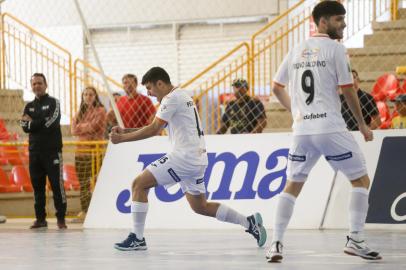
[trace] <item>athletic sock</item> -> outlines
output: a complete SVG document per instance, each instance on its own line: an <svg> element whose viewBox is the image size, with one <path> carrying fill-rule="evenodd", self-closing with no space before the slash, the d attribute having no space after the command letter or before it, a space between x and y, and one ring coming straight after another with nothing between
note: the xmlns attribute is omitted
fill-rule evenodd
<svg viewBox="0 0 406 270"><path fill-rule="evenodd" d="M220 221L236 224L240 224L242 226L247 229L249 228L249 223L246 216L243 215L223 204L220 204L220 205L216 213L216 219Z"/></svg>
<svg viewBox="0 0 406 270"><path fill-rule="evenodd" d="M364 188L358 187L354 187L356 188L352 188L350 199L349 207L350 235L351 238L356 241L363 241L363 231L366 218L369 205L368 202L368 190Z"/></svg>
<svg viewBox="0 0 406 270"><path fill-rule="evenodd" d="M272 241L274 242L278 241L282 242L285 231L292 215L295 203L296 197L288 193L282 193L280 194L278 202L275 215L275 219L273 231L273 237Z"/></svg>
<svg viewBox="0 0 406 270"><path fill-rule="evenodd" d="M142 240L144 236L144 232L145 222L147 214L148 208L148 203L138 202L133 201L131 204L131 213L133 220L133 233L137 235L137 239Z"/></svg>

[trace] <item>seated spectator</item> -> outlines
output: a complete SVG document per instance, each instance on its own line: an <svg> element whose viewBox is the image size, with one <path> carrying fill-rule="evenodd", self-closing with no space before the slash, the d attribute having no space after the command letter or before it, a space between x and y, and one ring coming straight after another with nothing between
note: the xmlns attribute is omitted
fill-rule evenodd
<svg viewBox="0 0 406 270"><path fill-rule="evenodd" d="M123 76L122 81L126 95L119 98L116 104L119 112L122 118L125 128L138 128L143 127L151 123L155 115L156 111L155 107L152 102L148 97L141 94L137 92L137 86L138 82L136 76L132 74L127 74ZM117 121L115 117L114 112L110 110L107 117L109 124L113 126L117 125Z"/></svg>
<svg viewBox="0 0 406 270"><path fill-rule="evenodd" d="M261 133L267 124L265 110L261 101L248 95L249 88L248 83L245 79L235 79L232 84L233 89L236 99L228 103L226 107L225 112L222 116L220 128L215 132L218 134L225 134L230 127L231 134L254 133Z"/></svg>
<svg viewBox="0 0 406 270"><path fill-rule="evenodd" d="M354 84L354 88L357 93L359 99L360 105L364 119L367 125L372 129L377 129L381 124L380 116L379 111L375 102L372 96L368 93L360 89L359 86L360 80L357 71L353 69L352 72ZM358 130L358 125L356 120L354 116L348 106L343 95L344 94L340 94L341 106L342 104L341 112L344 119L347 125L347 128L352 131Z"/></svg>
<svg viewBox="0 0 406 270"><path fill-rule="evenodd" d="M395 100L395 108L397 111L399 115L393 118L391 122L391 128L396 129L406 129L406 94L400 94Z"/></svg>
<svg viewBox="0 0 406 270"><path fill-rule="evenodd" d="M72 134L78 137L80 141L87 141L104 140L104 132L106 128L106 112L104 107L100 101L99 97L94 87L89 86L85 88L82 94L80 106L78 113L73 119L71 129ZM92 159L96 160L92 153L92 147L84 145L78 145L75 157L75 166L80 185L80 193L81 211L78 215L78 219L73 221L79 222L83 222L87 212L90 203L91 195L90 183L92 175Z"/></svg>

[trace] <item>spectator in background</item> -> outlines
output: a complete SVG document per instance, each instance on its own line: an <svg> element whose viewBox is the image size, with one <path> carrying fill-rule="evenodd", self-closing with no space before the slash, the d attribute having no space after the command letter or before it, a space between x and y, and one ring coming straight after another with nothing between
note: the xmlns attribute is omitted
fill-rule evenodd
<svg viewBox="0 0 406 270"><path fill-rule="evenodd" d="M60 123L61 116L59 100L46 94L47 84L46 77L41 73L34 73L31 78L31 86L36 98L25 106L23 115L21 119L20 124L24 131L29 134L29 168L31 180L34 191L36 220L30 228L34 229L47 227L45 204L46 202L45 195L46 177L47 175L53 192L54 205L56 210L57 223L58 229L66 229L65 217L67 204L63 181L61 176L62 166L62 137Z"/></svg>
<svg viewBox="0 0 406 270"><path fill-rule="evenodd" d="M78 137L79 141L93 141L104 140L104 134L106 127L106 112L104 107L100 100L95 88L91 86L87 86L82 93L79 111L73 119L71 127L71 134ZM80 185L80 195L81 211L73 222L83 222L85 218L90 203L91 195L91 190L90 185L92 174L92 160L97 160L93 154L91 146L79 145L75 157L75 166Z"/></svg>
<svg viewBox="0 0 406 270"><path fill-rule="evenodd" d="M406 129L406 94L400 94L395 100L395 108L397 111L399 115L393 118L391 122L391 128L396 129Z"/></svg>
<svg viewBox="0 0 406 270"><path fill-rule="evenodd" d="M120 98L121 98L121 94L117 92L115 92L114 94L113 92L113 97L116 103L117 103Z"/></svg>
<svg viewBox="0 0 406 270"><path fill-rule="evenodd" d="M116 104L122 118L125 128L138 128L143 127L151 123L154 117L156 110L150 98L139 93L137 93L137 86L138 82L136 76L132 74L127 74L123 76L122 81L126 95L119 98ZM108 121L111 126L117 125L117 121L115 117L114 113L111 109L107 116Z"/></svg>
<svg viewBox="0 0 406 270"><path fill-rule="evenodd" d="M231 128L230 132L233 134L250 133L261 133L267 124L265 110L263 105L260 100L251 97L247 94L249 89L248 82L244 79L235 79L232 84L232 85L236 100L230 102L226 107L225 112L222 116L220 128L215 132L218 134L225 134L229 128Z"/></svg>
<svg viewBox="0 0 406 270"><path fill-rule="evenodd" d="M357 92L358 97L363 117L367 125L372 129L376 129L380 127L381 121L379 111L375 102L372 96L368 93L360 89L359 86L360 80L357 71L353 69L352 71L354 86L354 88ZM349 130L354 131L358 130L358 125L356 120L354 116L348 106L342 93L340 93L340 98L342 107L341 112L344 119Z"/></svg>

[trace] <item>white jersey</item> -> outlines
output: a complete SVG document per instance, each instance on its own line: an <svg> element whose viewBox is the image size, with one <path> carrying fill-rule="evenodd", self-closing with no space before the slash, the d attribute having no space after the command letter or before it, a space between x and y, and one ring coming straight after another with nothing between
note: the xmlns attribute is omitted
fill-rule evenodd
<svg viewBox="0 0 406 270"><path fill-rule="evenodd" d="M319 34L294 47L285 58L274 79L274 83L284 86L288 84L291 106L293 121L292 127L294 135L299 135L320 134L344 131L347 130L346 125L341 113L341 104L338 92L338 86L351 86L353 82L352 74L346 49L343 45L331 39L326 35Z"/></svg>
<svg viewBox="0 0 406 270"><path fill-rule="evenodd" d="M157 118L164 120L167 124L166 128L168 132L170 141L173 149L167 154L169 155L177 160L180 160L186 164L193 165L208 165L208 160L203 132L201 125L200 118L193 100L184 89L175 89L163 98L159 109L156 115Z"/></svg>

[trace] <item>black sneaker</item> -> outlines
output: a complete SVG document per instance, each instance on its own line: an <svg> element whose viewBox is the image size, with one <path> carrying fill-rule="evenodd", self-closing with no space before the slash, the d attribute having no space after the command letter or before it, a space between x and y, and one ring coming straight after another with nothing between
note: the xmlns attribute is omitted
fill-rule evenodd
<svg viewBox="0 0 406 270"><path fill-rule="evenodd" d="M116 249L125 251L134 250L146 250L147 248L146 242L144 237L142 240L139 240L134 233L130 233L127 238L123 242L119 243L116 243L114 246Z"/></svg>
<svg viewBox="0 0 406 270"><path fill-rule="evenodd" d="M249 223L249 228L245 231L247 232L254 236L254 237L257 241L258 246L261 247L265 244L267 237L266 229L263 226L263 222L260 213L255 213L255 214L248 217L247 218L247 219Z"/></svg>
<svg viewBox="0 0 406 270"><path fill-rule="evenodd" d="M65 220L59 220L58 219L57 224L58 229L62 230L67 229L67 226Z"/></svg>
<svg viewBox="0 0 406 270"><path fill-rule="evenodd" d="M30 227L30 229L35 229L46 228L48 227L47 222L46 220L35 220L33 224Z"/></svg>

